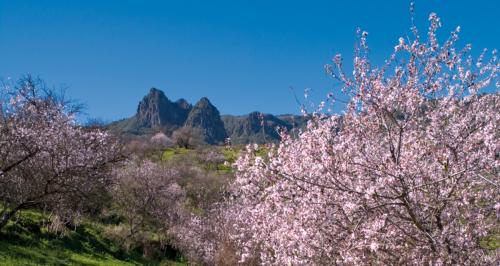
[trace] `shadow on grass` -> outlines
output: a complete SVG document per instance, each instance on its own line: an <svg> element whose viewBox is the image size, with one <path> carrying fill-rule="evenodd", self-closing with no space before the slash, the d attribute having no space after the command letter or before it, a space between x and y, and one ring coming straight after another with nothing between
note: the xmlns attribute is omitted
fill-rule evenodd
<svg viewBox="0 0 500 266"><path fill-rule="evenodd" d="M0 265L122 265L126 264L131 265L159 265L160 261L152 260L148 260L142 257L140 252L134 251L127 253L113 242L102 235L102 228L98 225L87 223L77 226L72 230L63 234L57 234L49 232L42 226L47 222L45 217L29 215L29 213L20 213L16 222L9 223L0 233ZM174 255L178 257L177 253L171 251L163 258L174 259Z"/></svg>

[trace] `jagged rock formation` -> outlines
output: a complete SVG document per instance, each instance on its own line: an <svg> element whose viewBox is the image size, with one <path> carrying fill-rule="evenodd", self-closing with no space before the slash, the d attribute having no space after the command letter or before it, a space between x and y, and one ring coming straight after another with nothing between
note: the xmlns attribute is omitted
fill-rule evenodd
<svg viewBox="0 0 500 266"><path fill-rule="evenodd" d="M226 137L226 132L219 112L217 108L211 104L207 97L202 97L196 104L192 109L189 114L186 120L184 125L188 127L198 128L202 129L205 138L205 142L211 144L215 144L223 142Z"/></svg>
<svg viewBox="0 0 500 266"><path fill-rule="evenodd" d="M146 95L138 105L136 116L137 122L139 127L159 128L166 126L182 126L188 115L192 107L185 99L181 99L174 103L169 100L162 91L152 88L147 96Z"/></svg>
<svg viewBox="0 0 500 266"><path fill-rule="evenodd" d="M209 144L213 144L222 143L226 136L224 125L221 119L220 114L216 107L212 105L206 97L202 98L194 107L184 99L180 99L174 102L168 99L164 92L153 87L146 96L139 102L136 114L132 117L111 123L108 128L111 132L121 135L149 135L161 131L169 135L175 130L184 126L200 128L204 134L204 140Z"/></svg>
<svg viewBox="0 0 500 266"><path fill-rule="evenodd" d="M160 131L168 135L177 129L184 126L202 129L205 142L209 144L216 144L224 142L226 137L230 137L233 144L260 143L277 142L280 138L278 132L278 128L284 129L293 134L298 134L299 129L304 127L307 121L305 117L293 115L283 115L277 116L255 112L241 116L233 116L229 115L221 116L217 108L205 97L202 98L193 106L184 99L180 99L175 102L170 101L163 91L153 88L149 92L140 102L137 109L137 113L133 117L114 122L108 125L108 129L115 134L124 135L152 135Z"/></svg>

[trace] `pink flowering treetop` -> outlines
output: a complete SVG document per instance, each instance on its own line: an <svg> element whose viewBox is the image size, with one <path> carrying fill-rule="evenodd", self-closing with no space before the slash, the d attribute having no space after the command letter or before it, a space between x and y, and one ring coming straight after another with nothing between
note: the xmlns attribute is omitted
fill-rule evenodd
<svg viewBox="0 0 500 266"><path fill-rule="evenodd" d="M157 163L148 160L142 161L130 160L125 164L114 169L113 173L114 179L113 185L111 191L114 201L115 209L117 209L119 214L125 218L127 222L129 231L124 238L134 238L138 233L152 231L157 234L164 232L173 224L178 222L180 209L182 209L182 204L185 200L185 191L177 182L179 178L179 173L173 168L168 165Z"/></svg>
<svg viewBox="0 0 500 266"><path fill-rule="evenodd" d="M422 265L467 264L487 264L500 260L499 252L482 249L480 240L500 229L500 173L500 103L496 49L488 57L486 49L476 60L470 55L471 45L456 49L459 28L442 44L437 40L436 33L441 21L434 13L429 16L430 26L425 42L414 27L414 39L400 38L394 52L382 67L373 67L368 58L367 32L360 32L358 49L355 54L352 75L343 72L343 58L339 55L334 57L333 64L326 66L326 71L343 84L340 89L348 99L343 116L316 115L297 139L284 134L282 143L271 152L266 160L256 155L252 146L236 163L237 172L232 191L234 196L233 205L227 212L227 219L231 221L236 232L232 237L239 247L241 262L257 258L265 265L357 265L369 263L379 265L409 264ZM486 90L493 93L482 94Z"/></svg>
<svg viewBox="0 0 500 266"><path fill-rule="evenodd" d="M5 86L1 92L11 96L1 102L0 133L0 198L2 206L0 221L0 228L4 226L15 214L19 210L31 207L42 207L53 211L62 216L70 218L78 214L78 211L91 206L99 197L110 182L110 178L108 174L109 164L119 158L119 148L116 142L106 133L97 129L86 129L75 124L72 111L67 104L50 92L45 90L41 84L28 77L20 81L19 86L12 90Z"/></svg>

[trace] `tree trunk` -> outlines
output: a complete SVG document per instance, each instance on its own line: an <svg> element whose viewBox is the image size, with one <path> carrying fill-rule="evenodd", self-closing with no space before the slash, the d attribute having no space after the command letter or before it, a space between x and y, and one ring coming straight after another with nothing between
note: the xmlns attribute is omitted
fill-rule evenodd
<svg viewBox="0 0 500 266"><path fill-rule="evenodd" d="M2 216L0 218L0 230L2 229L18 211L24 208L26 206L23 204L21 204L17 206L16 207L4 212Z"/></svg>

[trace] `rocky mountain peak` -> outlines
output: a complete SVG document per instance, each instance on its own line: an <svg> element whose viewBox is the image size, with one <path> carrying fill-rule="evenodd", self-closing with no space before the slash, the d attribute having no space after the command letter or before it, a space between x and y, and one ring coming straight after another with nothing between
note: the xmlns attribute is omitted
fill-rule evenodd
<svg viewBox="0 0 500 266"><path fill-rule="evenodd" d="M187 118L185 125L186 126L197 128L201 128L204 132L205 140L207 143L212 144L223 142L226 137L226 132L219 111L205 96L198 101L192 109Z"/></svg>
<svg viewBox="0 0 500 266"><path fill-rule="evenodd" d="M191 110L192 109L192 105L186 100L182 98L180 99L175 102L179 108L187 110Z"/></svg>
<svg viewBox="0 0 500 266"><path fill-rule="evenodd" d="M172 102L165 96L164 92L155 88L151 88L148 94L140 102L137 109L136 117L138 124L142 127L157 128L165 126L182 126L190 109L188 104L181 103L180 105Z"/></svg>

